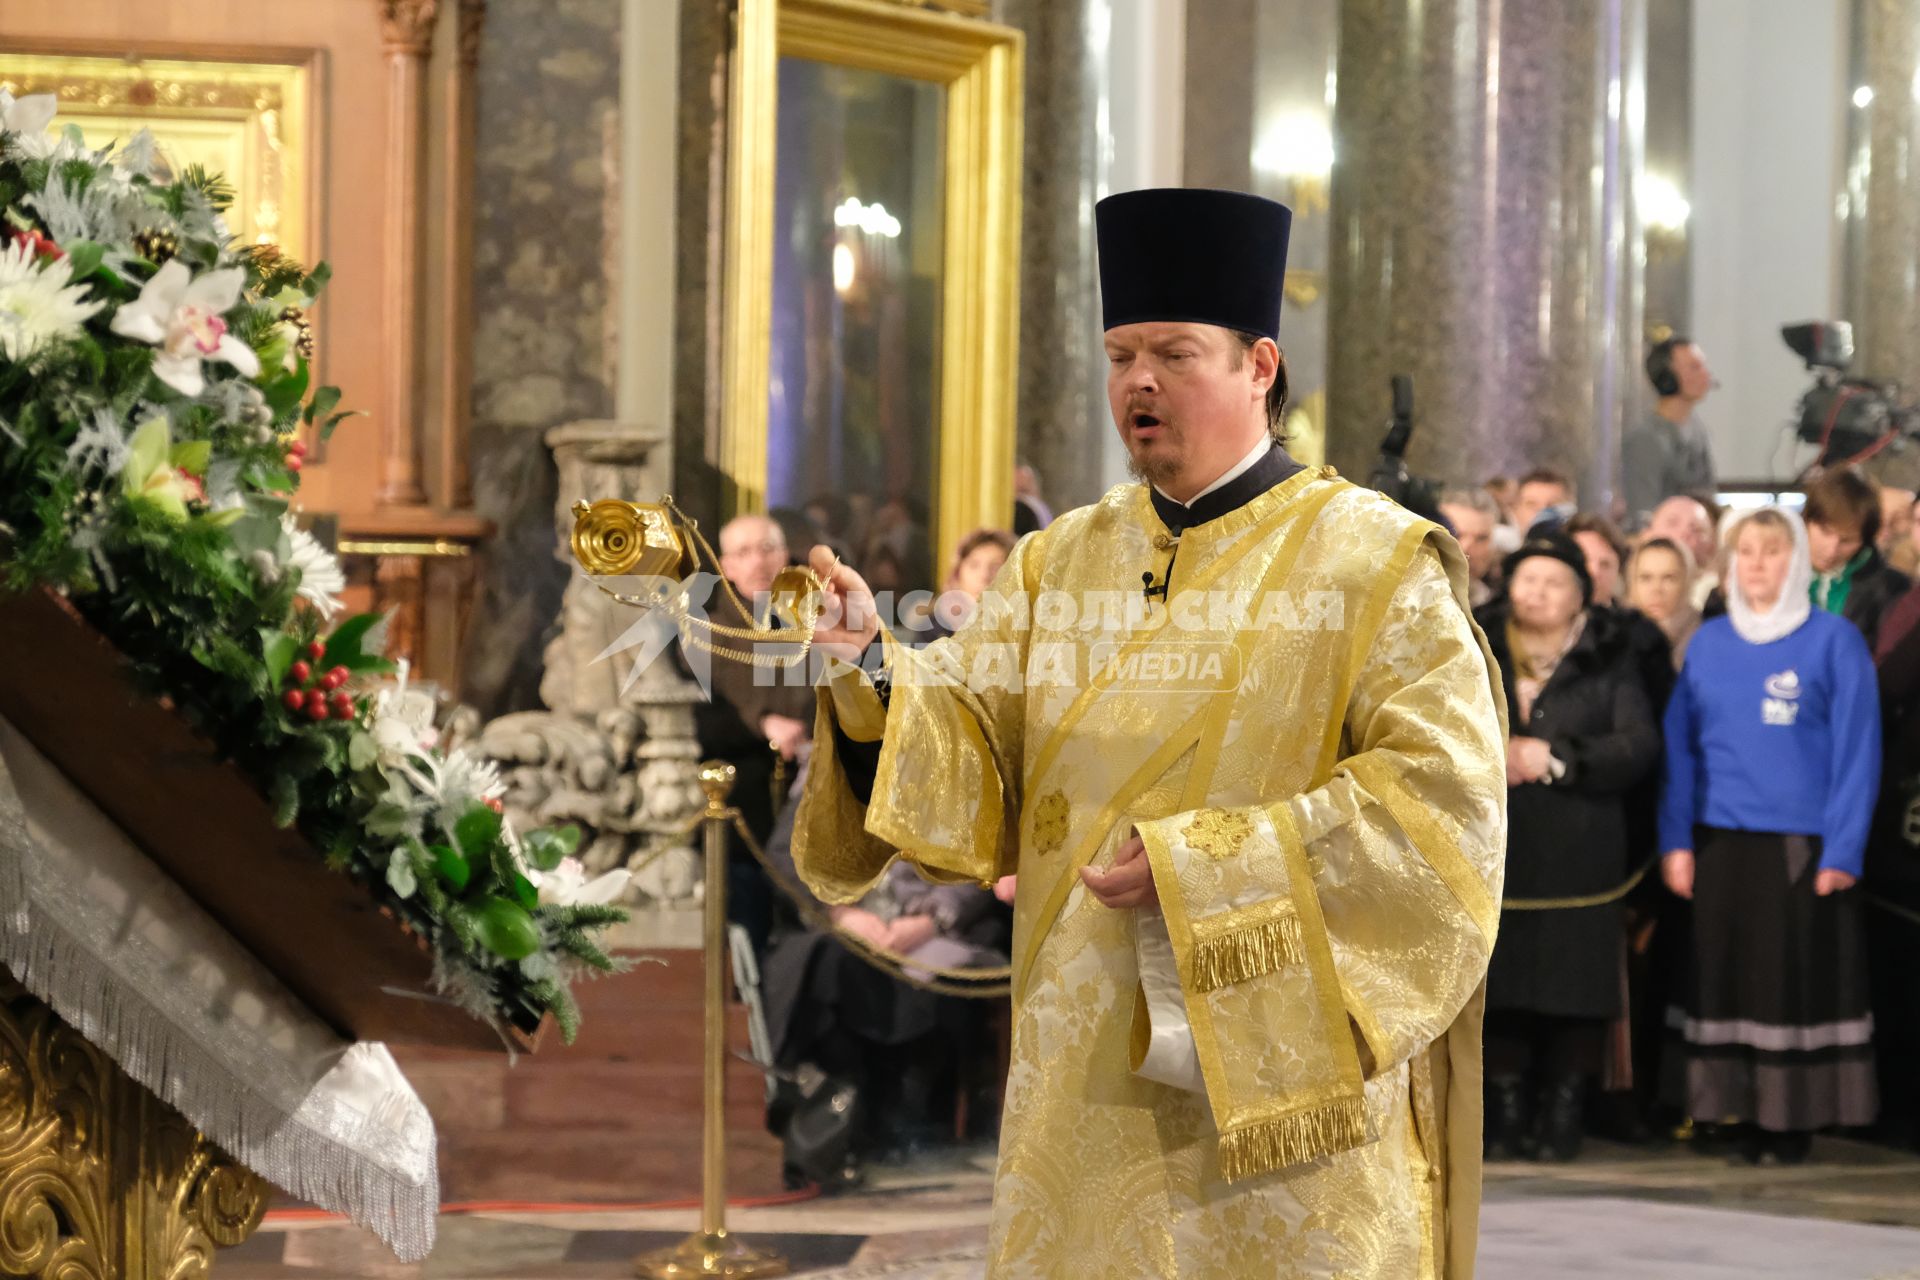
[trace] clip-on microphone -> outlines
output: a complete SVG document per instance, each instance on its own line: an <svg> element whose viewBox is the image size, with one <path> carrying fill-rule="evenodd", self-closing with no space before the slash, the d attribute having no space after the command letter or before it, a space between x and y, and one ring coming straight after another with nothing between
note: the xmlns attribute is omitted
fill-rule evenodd
<svg viewBox="0 0 1920 1280"><path fill-rule="evenodd" d="M1153 572L1149 570L1143 573L1143 597L1150 605L1156 594L1164 604L1167 600L1173 560L1171 556L1168 565L1159 582L1155 584ZM1155 548L1172 551L1176 556L1180 537L1177 532L1170 536L1162 534L1155 539Z"/></svg>

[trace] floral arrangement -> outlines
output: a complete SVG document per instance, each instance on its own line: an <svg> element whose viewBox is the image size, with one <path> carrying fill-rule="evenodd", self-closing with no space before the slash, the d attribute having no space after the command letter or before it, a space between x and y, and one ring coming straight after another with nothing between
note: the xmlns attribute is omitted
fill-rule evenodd
<svg viewBox="0 0 1920 1280"><path fill-rule="evenodd" d="M50 134L56 101L0 93L0 590L57 589L127 657L144 688L166 695L268 798L280 823L297 827L335 869L354 877L433 946L436 988L494 1025L534 1026L550 1012L571 1042L579 1020L569 981L615 965L594 936L626 915L612 904L626 872L585 882L574 854L577 828L516 833L501 815L501 782L490 764L437 743L434 700L383 655L384 622L373 614L338 618L345 579L335 558L296 523L290 510L308 448L345 420L338 389L308 385L314 338L306 315L328 279L324 265L308 271L267 246L237 245L222 218L232 194L218 178L194 168L172 178L157 177L154 142L144 131L117 149L88 150L76 128Z"/></svg>

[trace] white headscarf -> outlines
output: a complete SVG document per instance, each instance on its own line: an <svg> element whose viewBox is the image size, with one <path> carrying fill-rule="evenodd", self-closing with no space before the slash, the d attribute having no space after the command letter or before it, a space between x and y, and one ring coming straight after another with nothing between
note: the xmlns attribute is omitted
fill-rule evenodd
<svg viewBox="0 0 1920 1280"><path fill-rule="evenodd" d="M1788 508L1773 506L1742 513L1729 527L1727 539L1728 568L1722 585L1731 624L1742 639L1752 644L1767 644L1791 634L1805 622L1811 611L1810 587L1812 576L1807 535L1801 516ZM1788 572L1776 603L1766 612L1758 612L1744 599L1739 578L1738 538L1746 523L1761 511L1770 511L1782 517L1791 529L1793 542Z"/></svg>

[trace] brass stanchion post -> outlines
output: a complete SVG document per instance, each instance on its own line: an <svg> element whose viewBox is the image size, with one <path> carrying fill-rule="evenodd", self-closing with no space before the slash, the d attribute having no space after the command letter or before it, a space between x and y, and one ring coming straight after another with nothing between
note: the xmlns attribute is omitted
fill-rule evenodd
<svg viewBox="0 0 1920 1280"><path fill-rule="evenodd" d="M725 801L736 779L734 766L713 760L702 766L699 779L708 799L705 815L704 988L704 1103L702 1215L700 1229L678 1245L641 1256L635 1263L636 1274L646 1280L689 1280L693 1277L724 1277L735 1280L785 1276L789 1268L785 1259L753 1248L726 1231L725 1070L726 1046L725 991L726 899L726 835L730 821Z"/></svg>

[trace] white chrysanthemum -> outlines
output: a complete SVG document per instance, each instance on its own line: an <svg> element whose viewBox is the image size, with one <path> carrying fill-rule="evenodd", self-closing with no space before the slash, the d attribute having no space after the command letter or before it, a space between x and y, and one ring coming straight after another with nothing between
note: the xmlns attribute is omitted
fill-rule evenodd
<svg viewBox="0 0 1920 1280"><path fill-rule="evenodd" d="M0 355L13 362L24 362L53 341L78 335L83 322L104 308L105 302L86 302L87 288L71 284L71 269L66 259L56 258L41 264L34 246L23 239L0 251Z"/></svg>
<svg viewBox="0 0 1920 1280"><path fill-rule="evenodd" d="M329 622L342 606L337 595L347 587L344 573L337 559L308 532L299 528L289 517L284 524L291 546L287 562L288 566L299 570L301 575L297 595L309 601Z"/></svg>
<svg viewBox="0 0 1920 1280"><path fill-rule="evenodd" d="M432 798L444 805L463 805L473 801L498 799L504 795L505 785L494 762L456 748L442 756L430 757L428 762L435 786Z"/></svg>

